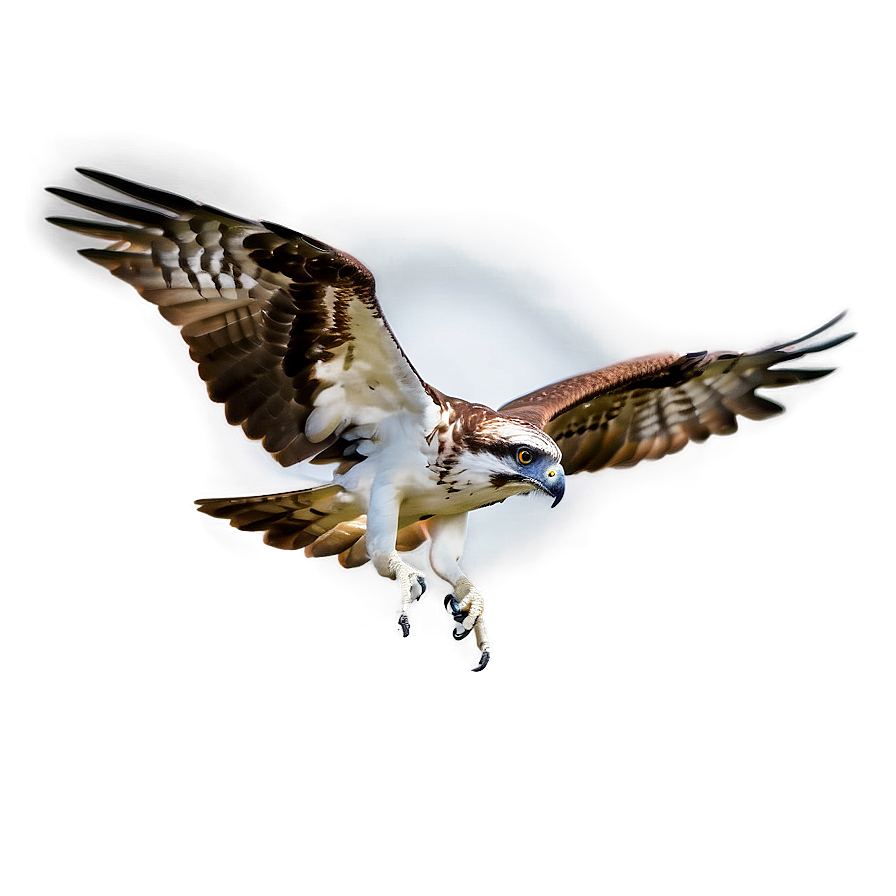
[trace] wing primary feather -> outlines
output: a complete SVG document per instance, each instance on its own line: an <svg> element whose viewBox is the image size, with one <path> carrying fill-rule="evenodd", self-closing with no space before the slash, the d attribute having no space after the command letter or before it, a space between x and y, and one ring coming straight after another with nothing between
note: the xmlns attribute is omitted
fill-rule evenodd
<svg viewBox="0 0 896 896"><path fill-rule="evenodd" d="M771 346L763 350L769 352L792 348L809 339L829 329L842 320L848 312L844 310L826 323L812 331L799 338ZM841 341L845 341L855 335L855 333L851 333L839 338Z"/></svg>
<svg viewBox="0 0 896 896"><path fill-rule="evenodd" d="M86 177L124 194L140 200L180 214L195 212L199 207L195 202L176 194L154 188L107 173L92 169L77 166L76 171Z"/></svg>
<svg viewBox="0 0 896 896"><path fill-rule="evenodd" d="M837 368L792 369L771 367L762 381L761 388L776 388L810 381L824 377L832 373Z"/></svg>
<svg viewBox="0 0 896 896"><path fill-rule="evenodd" d="M129 259L136 261L142 260L145 257L143 253L91 248L77 250L78 254L114 272L124 264Z"/></svg>
<svg viewBox="0 0 896 896"><path fill-rule="evenodd" d="M73 204L97 213L128 222L142 224L146 226L164 229L175 217L162 212L112 200L96 197L76 191L62 188L48 187L47 191Z"/></svg>
<svg viewBox="0 0 896 896"><path fill-rule="evenodd" d="M84 235L118 242L124 240L132 242L147 243L145 231L136 227L104 221L95 221L59 216L46 217L48 222L64 229L80 233Z"/></svg>
<svg viewBox="0 0 896 896"><path fill-rule="evenodd" d="M798 348L794 345L795 352L789 353L789 358L797 358L808 354L812 354L828 350L841 344L856 336L856 332L850 332L833 338L825 342L805 347Z"/></svg>

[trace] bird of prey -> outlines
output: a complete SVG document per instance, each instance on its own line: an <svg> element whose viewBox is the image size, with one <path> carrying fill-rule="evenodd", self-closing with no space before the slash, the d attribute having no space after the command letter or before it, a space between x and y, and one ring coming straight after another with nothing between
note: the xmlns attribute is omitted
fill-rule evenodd
<svg viewBox="0 0 896 896"><path fill-rule="evenodd" d="M223 403L227 420L255 439L284 467L306 460L336 465L331 484L261 496L198 500L199 510L245 531L263 531L266 544L316 557L337 555L343 567L356 567L370 560L378 573L399 583L401 632L408 636L410 606L426 590L423 576L401 556L428 541L431 569L452 588L445 600L458 640L474 631L481 658L473 671L483 670L491 657L482 593L459 567L469 512L528 492L544 492L556 505L563 497L567 475L629 465L678 452L689 442L736 431L738 415L760 421L784 410L755 391L816 380L832 371L778 366L843 343L852 333L808 342L840 321L843 314L803 337L753 352L656 353L571 377L512 400L498 409L448 396L422 380L396 340L377 299L373 274L358 260L307 235L270 222L249 220L183 197L94 170L79 168L81 174L138 202L115 201L61 188L48 188L54 195L104 217L100 221L51 216L52 224L110 242L107 248L84 248L80 253L130 284L170 322L178 326L213 401Z"/></svg>

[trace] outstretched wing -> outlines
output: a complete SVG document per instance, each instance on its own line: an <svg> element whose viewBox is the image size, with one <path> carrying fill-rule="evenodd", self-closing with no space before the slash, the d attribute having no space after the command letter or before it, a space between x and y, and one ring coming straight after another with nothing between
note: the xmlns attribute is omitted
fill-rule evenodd
<svg viewBox="0 0 896 896"><path fill-rule="evenodd" d="M831 348L854 336L852 332L813 346L805 342L840 322L845 312L803 338L750 353L727 352L656 355L635 359L560 381L505 404L500 411L540 426L556 441L562 452L562 463L567 474L616 466L631 466L644 459L656 459L680 450L690 441L702 442L713 434L725 435L736 431L738 414L758 421L782 413L784 407L755 394L757 388L777 388L816 379L831 373L832 369L783 369L776 365Z"/></svg>
<svg viewBox="0 0 896 896"><path fill-rule="evenodd" d="M413 368L395 339L377 301L373 275L354 258L302 234L271 223L248 220L191 200L100 172L79 168L80 173L145 205L113 201L59 188L48 188L51 193L107 218L101 222L61 217L47 219L61 227L113 242L107 249L83 249L80 253L129 283L169 321L179 326L213 401L224 403L228 422L241 425L248 437L263 440L263 445L284 467L312 457L321 462L342 459L356 439L368 437L385 416L402 411L430 419L439 401Z"/></svg>

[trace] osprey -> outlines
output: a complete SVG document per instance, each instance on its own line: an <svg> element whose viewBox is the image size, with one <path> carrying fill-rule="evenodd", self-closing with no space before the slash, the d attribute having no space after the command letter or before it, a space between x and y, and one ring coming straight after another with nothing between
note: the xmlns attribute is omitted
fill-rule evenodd
<svg viewBox="0 0 896 896"><path fill-rule="evenodd" d="M426 590L423 576L400 555L428 541L431 570L452 586L445 603L454 620L457 640L475 631L482 671L491 657L482 594L459 567L469 512L527 492L543 492L557 504L564 495L566 475L660 458L713 435L734 433L738 415L759 420L781 413L783 407L755 394L757 389L787 386L826 376L832 369L783 369L777 365L836 346L855 334L849 333L810 346L807 341L838 323L843 314L802 338L749 353L727 352L664 353L637 358L551 384L507 403L497 410L446 395L422 380L396 340L376 298L374 277L360 261L311 237L271 222L248 220L181 196L82 167L78 172L143 204L114 201L60 188L48 188L56 196L106 217L98 221L51 216L50 223L113 243L106 248L83 249L80 253L129 283L170 322L179 326L212 400L224 404L227 420L255 439L284 467L303 461L336 464L330 485L261 496L198 500L199 510L245 531L263 531L266 544L316 557L336 555L346 568L372 561L378 573L398 582L401 603L399 621L404 637L410 633L409 607Z"/></svg>

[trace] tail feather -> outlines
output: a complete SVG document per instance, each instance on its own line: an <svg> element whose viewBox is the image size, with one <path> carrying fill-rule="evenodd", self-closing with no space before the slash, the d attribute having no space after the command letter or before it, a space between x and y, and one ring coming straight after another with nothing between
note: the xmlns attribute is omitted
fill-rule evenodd
<svg viewBox="0 0 896 896"><path fill-rule="evenodd" d="M214 499L202 499L195 501L200 511L216 518L229 519L232 526L245 531L265 531L264 543L283 549L290 550L306 547L348 519L355 518L355 510L336 507L335 500L344 490L337 484L300 491L249 497Z"/></svg>
<svg viewBox="0 0 896 896"><path fill-rule="evenodd" d="M197 500L198 510L216 518L229 519L232 526L244 531L263 531L265 544L292 551L303 547L308 557L325 557L338 555L341 565L348 567L360 566L368 561L365 538L367 517L348 506L339 507L335 499L344 493L340 485L329 485L300 491L248 497ZM411 551L429 538L424 523L418 522L400 529L395 546L400 551Z"/></svg>
<svg viewBox="0 0 896 896"><path fill-rule="evenodd" d="M340 523L305 547L306 556L313 557L327 557L341 554L354 546L366 534L366 514L354 519Z"/></svg>
<svg viewBox="0 0 896 896"><path fill-rule="evenodd" d="M354 568L365 564L369 559L366 549L366 515L341 523L305 547L306 557L325 557L338 555L340 564L347 568ZM413 550L425 542L429 537L427 530L421 521L398 530L396 541L396 549L402 553Z"/></svg>

